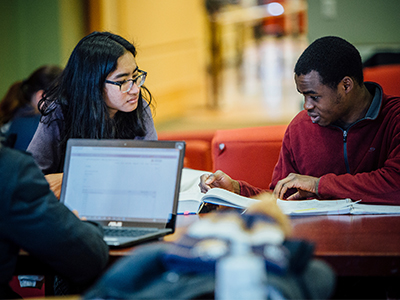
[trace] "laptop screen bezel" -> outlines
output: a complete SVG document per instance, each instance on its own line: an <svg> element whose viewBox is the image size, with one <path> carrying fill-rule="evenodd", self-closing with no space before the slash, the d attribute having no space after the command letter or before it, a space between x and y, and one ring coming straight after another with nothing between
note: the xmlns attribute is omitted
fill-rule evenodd
<svg viewBox="0 0 400 300"><path fill-rule="evenodd" d="M179 155L177 167L177 175L173 205L170 216L167 220L155 221L148 222L144 221L137 222L113 220L91 220L88 218L89 221L94 221L104 226L111 226L116 225L120 227L134 227L159 228L157 229L165 228L169 228L174 231L175 227L181 179L186 145L184 141L154 141L142 140L102 139L98 140L94 139L68 139L64 164L64 173L61 190L60 201L65 204L66 194L66 187L68 183L68 177L71 153L72 148L77 146L82 147L86 146L91 147L125 147L148 148L171 148L179 150Z"/></svg>

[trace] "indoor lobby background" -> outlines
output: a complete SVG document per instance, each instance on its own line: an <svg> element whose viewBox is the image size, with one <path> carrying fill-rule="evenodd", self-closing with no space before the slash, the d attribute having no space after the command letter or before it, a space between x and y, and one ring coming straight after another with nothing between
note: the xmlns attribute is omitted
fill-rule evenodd
<svg viewBox="0 0 400 300"><path fill-rule="evenodd" d="M138 50L137 61L140 68L149 72L146 84L155 99L155 123L158 131L235 128L279 124L287 124L302 107L302 97L297 93L293 78L293 67L298 57L308 44L317 38L326 35L338 35L353 43L360 51L364 61L377 52L391 51L400 53L400 0L394 0L240 0L10 0L0 0L0 96L2 97L13 82L24 78L42 64L56 64L64 67L73 48L82 37L95 30L113 32L133 41ZM273 16L278 13L270 2L279 2L284 8L283 15Z"/></svg>

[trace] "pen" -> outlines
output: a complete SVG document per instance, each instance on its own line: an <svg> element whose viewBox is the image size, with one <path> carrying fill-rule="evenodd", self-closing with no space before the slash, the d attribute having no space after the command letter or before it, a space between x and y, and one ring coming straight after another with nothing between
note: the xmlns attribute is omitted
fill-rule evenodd
<svg viewBox="0 0 400 300"><path fill-rule="evenodd" d="M197 214L194 212L187 211L183 212L183 215L188 215Z"/></svg>

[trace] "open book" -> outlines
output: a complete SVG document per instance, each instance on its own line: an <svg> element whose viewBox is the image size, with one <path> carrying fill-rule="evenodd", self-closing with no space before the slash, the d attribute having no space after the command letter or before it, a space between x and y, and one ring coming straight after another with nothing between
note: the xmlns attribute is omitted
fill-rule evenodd
<svg viewBox="0 0 400 300"><path fill-rule="evenodd" d="M178 214L189 214L198 213L201 209L203 204L207 203L229 207L244 209L248 207L252 204L258 201L258 200L253 199L236 194L220 188L214 188L209 190L206 194L202 193L181 193L178 205Z"/></svg>
<svg viewBox="0 0 400 300"><path fill-rule="evenodd" d="M246 208L257 200L241 196L223 189L218 188L214 188L210 190L205 194L201 192L198 185L200 181L200 176L209 172L184 168L182 173L181 185L178 206L178 214L197 214L204 203L209 203L226 206L240 208Z"/></svg>
<svg viewBox="0 0 400 300"><path fill-rule="evenodd" d="M314 200L289 201L277 199L277 204L285 215L317 215L340 214L351 214L356 203L350 199L330 200L326 201ZM253 199L238 195L229 191L217 188L213 188L201 197L200 201L204 203L208 203L230 207L244 209L248 208L252 204L260 200Z"/></svg>
<svg viewBox="0 0 400 300"><path fill-rule="evenodd" d="M198 185L200 181L200 176L204 174L208 174L211 172L190 169L185 167L182 171L181 183L179 197L178 207L177 214L194 214L198 213L199 208L202 202L201 197L205 194L202 194Z"/></svg>
<svg viewBox="0 0 400 300"><path fill-rule="evenodd" d="M238 195L229 191L218 188L214 188L210 190L205 194L201 193L198 184L201 175L207 173L202 171L184 169L181 190L178 207L178 214L194 214L198 213L204 203L208 203L230 207L245 209L258 200L253 199ZM400 206L362 204L350 199L328 200L311 200L289 201L277 199L277 204L285 214L293 216L321 215L360 214L400 214Z"/></svg>
<svg viewBox="0 0 400 300"><path fill-rule="evenodd" d="M355 202L350 199L330 200L317 200L315 199L311 200L289 201L281 200L277 199L277 204L285 214L294 216L309 215L331 215L350 214L355 215L378 214L380 215L385 214L400 214L400 206L386 205L381 205L363 204L359 203L361 200Z"/></svg>

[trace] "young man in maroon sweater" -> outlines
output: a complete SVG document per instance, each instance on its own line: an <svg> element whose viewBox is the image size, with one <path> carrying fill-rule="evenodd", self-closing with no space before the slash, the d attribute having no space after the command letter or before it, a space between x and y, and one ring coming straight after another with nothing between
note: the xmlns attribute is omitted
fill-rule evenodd
<svg viewBox="0 0 400 300"><path fill-rule="evenodd" d="M284 137L279 159L274 171L270 188L278 198L296 200L311 198L324 199L350 198L354 200L362 199L362 203L400 204L400 97L386 95L378 84L363 81L363 71L361 58L357 49L351 44L339 37L328 36L316 40L305 50L298 60L294 70L297 89L304 97L304 109L290 122ZM245 196L253 196L264 191L245 182L233 179L220 170L209 176L204 174L201 178L200 187L203 192L214 187L224 188Z"/></svg>

